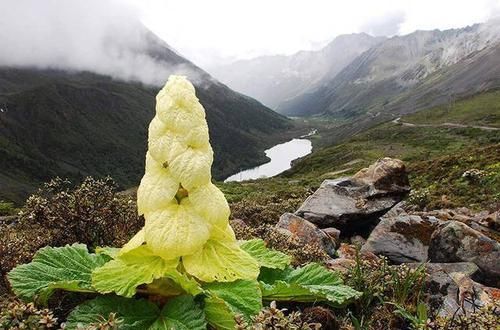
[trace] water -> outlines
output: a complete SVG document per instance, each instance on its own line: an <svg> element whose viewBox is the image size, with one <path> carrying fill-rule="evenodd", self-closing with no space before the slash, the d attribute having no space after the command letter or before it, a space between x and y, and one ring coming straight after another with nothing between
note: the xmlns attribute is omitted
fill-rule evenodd
<svg viewBox="0 0 500 330"><path fill-rule="evenodd" d="M275 176L290 168L291 168L291 161L309 154L312 150L312 144L310 140L300 138L298 139L293 139L285 143L276 145L265 151L266 155L271 159L271 161L262 165L242 171L231 176L226 179L225 182L236 181L241 181Z"/></svg>

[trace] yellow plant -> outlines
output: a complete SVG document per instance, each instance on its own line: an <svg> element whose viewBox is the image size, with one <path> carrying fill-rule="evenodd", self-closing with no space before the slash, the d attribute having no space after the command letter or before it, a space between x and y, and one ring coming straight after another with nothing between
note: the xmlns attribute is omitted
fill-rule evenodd
<svg viewBox="0 0 500 330"><path fill-rule="evenodd" d="M240 248L228 221L230 212L228 204L223 194L211 181L211 167L213 160L213 152L209 142L209 135L204 109L197 99L193 85L183 76L171 76L165 86L157 96L156 114L149 127L148 151L146 155L146 169L138 190L137 199L139 213L144 215L146 225L119 251L122 255L144 244L156 255L166 260L180 260L186 272L205 282L219 281L226 282L238 279L256 279L259 272L259 266L253 258Z"/></svg>

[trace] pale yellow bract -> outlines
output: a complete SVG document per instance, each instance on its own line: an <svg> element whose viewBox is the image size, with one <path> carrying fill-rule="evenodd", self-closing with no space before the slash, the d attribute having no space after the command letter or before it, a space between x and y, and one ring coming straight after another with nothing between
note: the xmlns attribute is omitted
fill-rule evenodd
<svg viewBox="0 0 500 330"><path fill-rule="evenodd" d="M260 270L257 262L239 247L228 221L230 212L228 204L223 194L211 181L211 167L213 160L213 152L209 142L209 135L204 109L196 97L194 87L184 76L170 76L165 86L157 95L156 114L149 126L148 151L146 155L146 169L137 193L138 212L144 215L146 225L119 251L122 257L144 244L155 254L166 260L180 259L186 272L205 282L218 281L233 281L237 279L256 279Z"/></svg>

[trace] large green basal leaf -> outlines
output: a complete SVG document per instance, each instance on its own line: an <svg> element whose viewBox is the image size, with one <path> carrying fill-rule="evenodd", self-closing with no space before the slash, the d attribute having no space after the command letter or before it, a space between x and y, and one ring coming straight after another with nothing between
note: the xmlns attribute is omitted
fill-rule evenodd
<svg viewBox="0 0 500 330"><path fill-rule="evenodd" d="M210 325L219 330L234 330L236 326L235 314L232 310L228 303L222 299L216 296L208 296L205 300L204 312L207 320Z"/></svg>
<svg viewBox="0 0 500 330"><path fill-rule="evenodd" d="M156 321L150 328L152 330L205 330L207 326L205 319L205 315L203 311L194 301L192 296L180 296L169 301L164 307L159 318Z"/></svg>
<svg viewBox="0 0 500 330"><path fill-rule="evenodd" d="M8 276L12 289L17 296L25 300L34 300L38 295L38 300L42 303L46 303L53 292L57 289L80 292L94 292L91 283L91 274L94 269L103 265L110 259L105 255L98 255L89 253L86 246L82 244L74 244L61 247L46 247L39 250L35 255L31 263L18 266L11 271Z"/></svg>
<svg viewBox="0 0 500 330"><path fill-rule="evenodd" d="M277 281L272 285L261 282L261 287L264 300L271 301L290 301L303 302L328 301L332 306L339 307L347 304L360 297L361 293L345 285L326 286L318 285L311 286L294 283L289 283L282 281Z"/></svg>
<svg viewBox="0 0 500 330"><path fill-rule="evenodd" d="M258 281L242 280L237 280L237 281L226 283L220 283L214 282L205 284L203 288L204 288L209 297L222 299L233 314L233 319L236 314L239 314L249 321L253 315L258 314L262 307L262 296ZM210 311L207 314L207 318L209 322L213 321L213 318L209 317ZM218 304L220 303L216 299L208 300L213 303Z"/></svg>
<svg viewBox="0 0 500 330"><path fill-rule="evenodd" d="M261 289L264 300L291 301L306 302L321 301L325 301L334 306L340 307L351 302L361 296L361 293L343 284L342 280L338 274L330 271L320 265L315 263L311 263L301 268L295 269L287 269L283 271L275 271L266 269L260 278Z"/></svg>
<svg viewBox="0 0 500 330"><path fill-rule="evenodd" d="M201 292L201 290L195 281L190 279L176 270L179 262L178 258L170 260L165 260L159 256L155 255L145 244L139 247L117 257L103 266L94 270L92 277L92 284L99 293L109 293L114 292L119 295L127 297L132 297L136 292L136 288L143 284L151 284L154 280L166 277L171 279L187 292L195 295Z"/></svg>
<svg viewBox="0 0 500 330"><path fill-rule="evenodd" d="M252 239L254 240L242 241L239 243L240 247L255 259L256 259L260 266L275 269L284 269L291 264L291 257L281 252L267 248L265 242L261 239Z"/></svg>
<svg viewBox="0 0 500 330"><path fill-rule="evenodd" d="M337 272L333 272L327 269L321 265L317 263L310 263L302 267L295 269L289 273L286 277L286 281L290 283L297 283L303 285L329 285L333 286L342 284L343 282L341 278Z"/></svg>
<svg viewBox="0 0 500 330"><path fill-rule="evenodd" d="M82 304L72 311L68 317L66 324L66 329L76 329L99 325L113 313L118 321L118 328L125 330L206 330L206 323L204 314L200 307L196 304L191 296L180 296L169 301L161 311L156 305L145 300L138 300L115 296L102 296Z"/></svg>

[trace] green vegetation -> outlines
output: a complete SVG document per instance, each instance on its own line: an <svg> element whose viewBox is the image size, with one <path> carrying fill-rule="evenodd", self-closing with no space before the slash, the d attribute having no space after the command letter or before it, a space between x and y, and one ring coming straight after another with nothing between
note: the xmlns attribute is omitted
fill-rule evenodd
<svg viewBox="0 0 500 330"><path fill-rule="evenodd" d="M13 215L17 213L17 209L14 207L14 203L10 202L5 202L7 201L0 200L0 216L4 216Z"/></svg>
<svg viewBox="0 0 500 330"><path fill-rule="evenodd" d="M435 107L406 116L404 121L417 124L432 124L453 123L467 125L482 125L500 128L500 91L493 91L473 96L462 100L453 101L448 104Z"/></svg>
<svg viewBox="0 0 500 330"><path fill-rule="evenodd" d="M41 184L57 176L79 181L87 176L100 177L111 176L123 188L137 186L143 173L147 138L147 127L153 115L156 89L139 83L118 81L99 74L0 68L0 79L3 88L0 92L0 103L7 111L0 113L0 192L0 198L20 204ZM205 106L215 155L214 177L221 179L241 168L251 167L267 161L263 150L296 134L291 121L273 112L256 101L234 92L225 86L207 81L206 86L197 90L197 96ZM164 56L168 56L169 50L165 49Z"/></svg>

